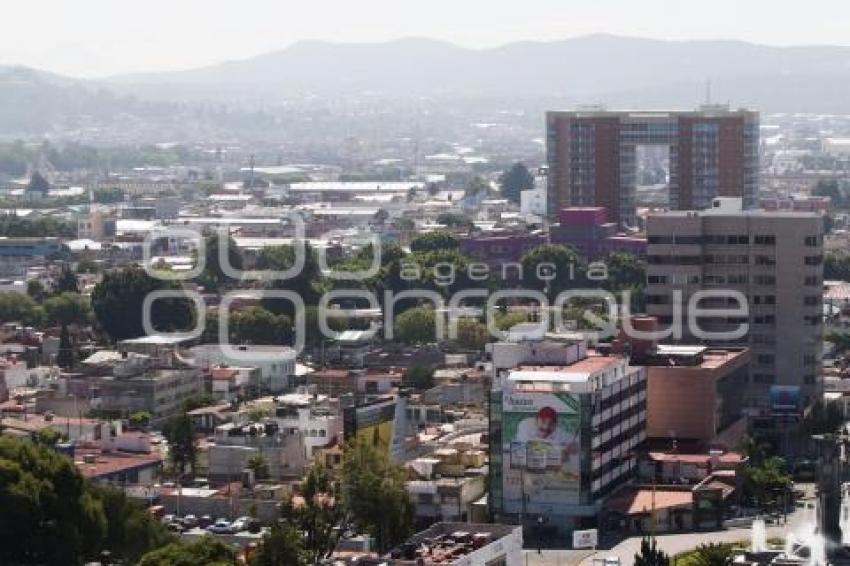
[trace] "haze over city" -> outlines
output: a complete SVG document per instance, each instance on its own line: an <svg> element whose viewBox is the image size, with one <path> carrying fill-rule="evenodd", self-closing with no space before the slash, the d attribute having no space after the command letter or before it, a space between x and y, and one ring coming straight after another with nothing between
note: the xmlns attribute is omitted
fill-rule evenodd
<svg viewBox="0 0 850 566"><path fill-rule="evenodd" d="M748 1L718 0L703 8L691 2L608 0L593 2L582 0L530 0L519 5L509 2L468 1L397 2L390 0L368 0L356 2L325 0L307 3L258 0L242 3L219 0L147 1L144 9L106 0L87 0L83 4L58 0L34 0L15 5L15 24L7 26L0 40L0 63L22 65L76 77L95 78L127 73L188 69L283 49L298 41L379 42L408 37L425 37L447 41L469 48L495 47L517 41L552 41L596 33L663 39L729 39L776 46L807 45L848 45L846 30L850 28L850 6L839 0L822 0L785 6L765 0ZM36 28L38 41L32 40Z"/></svg>

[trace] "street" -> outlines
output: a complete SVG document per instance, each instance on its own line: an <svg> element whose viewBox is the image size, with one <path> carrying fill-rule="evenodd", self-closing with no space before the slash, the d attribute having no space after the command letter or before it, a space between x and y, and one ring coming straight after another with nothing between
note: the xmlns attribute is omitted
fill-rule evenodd
<svg viewBox="0 0 850 566"><path fill-rule="evenodd" d="M622 566L633 566L634 557L640 548L642 536L634 536L624 539L609 550L601 549L595 552L588 550L545 550L539 555L536 549L526 550L526 566L592 566L594 558L616 557L620 559ZM720 531L668 534L661 534L656 537L659 547L671 557L694 548L702 544L725 542L750 541L751 535L751 528L732 528ZM798 503L794 510L788 517L788 525L768 525L766 529L767 538L784 538L786 533L795 531L800 524L808 520L809 516L805 511L805 506L813 501L813 485L798 485L797 488L803 490L806 495Z"/></svg>

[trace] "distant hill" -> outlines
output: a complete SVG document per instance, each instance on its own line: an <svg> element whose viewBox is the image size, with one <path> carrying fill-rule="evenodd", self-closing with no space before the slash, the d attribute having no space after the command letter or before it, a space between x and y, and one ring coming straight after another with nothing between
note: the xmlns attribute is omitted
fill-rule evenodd
<svg viewBox="0 0 850 566"><path fill-rule="evenodd" d="M511 43L498 48L475 50L429 39L413 38L373 44L341 44L315 41L299 42L285 49L247 59L186 71L120 76L108 81L142 95L160 98L209 99L220 97L263 98L309 92L340 97L349 92L371 91L391 96L420 95L564 97L579 103L599 102L623 105L693 105L704 98L706 80L711 79L714 100L761 107L767 110L810 111L850 111L850 48L826 46L771 47L736 41L668 41L600 35L592 35L559 41Z"/></svg>
<svg viewBox="0 0 850 566"><path fill-rule="evenodd" d="M549 42L518 42L491 49L467 49L446 42L416 38L369 44L342 44L317 41L299 42L285 49L251 58L185 71L124 75L96 81L80 80L20 67L0 66L0 139L31 134L94 132L104 141L139 138L197 139L199 135L243 131L275 131L276 125L264 112L281 117L288 111L283 99L311 94L322 100L349 102L365 94L403 101L429 97L440 101L438 108L464 114L472 101L488 99L496 105L511 101L510 108L524 110L537 127L544 107L599 103L615 107L693 107L705 100L706 84L710 78L713 101L757 108L763 111L850 113L850 48L827 46L771 47L735 41L667 41L598 35ZM302 123L305 132L315 128L320 112Z"/></svg>

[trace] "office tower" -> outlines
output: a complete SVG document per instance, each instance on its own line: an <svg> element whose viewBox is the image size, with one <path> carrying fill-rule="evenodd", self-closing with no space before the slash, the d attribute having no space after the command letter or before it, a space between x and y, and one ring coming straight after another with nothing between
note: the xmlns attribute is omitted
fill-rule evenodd
<svg viewBox="0 0 850 566"><path fill-rule="evenodd" d="M669 149L669 204L673 210L697 210L710 207L713 198L719 196L742 197L746 208L755 207L758 183L758 148L759 122L758 113L746 110L731 110L725 106L704 106L695 111L610 111L599 109L547 113L548 213L554 218L562 208L597 206L606 207L609 221L628 226L635 226L635 196L637 184L637 151L640 146L661 146Z"/></svg>
<svg viewBox="0 0 850 566"><path fill-rule="evenodd" d="M565 535L575 528L596 526L597 515L609 494L634 478L637 467L636 449L646 437L646 368L630 366L627 357L589 350L584 342L563 342L523 339L517 342L499 342L488 345L495 376L490 394L490 489L489 496L490 510L494 520L534 525L542 519Z"/></svg>
<svg viewBox="0 0 850 566"><path fill-rule="evenodd" d="M645 293L648 314L657 316L662 329L672 322L675 311L675 291L682 292L683 342L712 344L718 346L746 345L752 349L752 357L749 381L741 393L751 414L776 411L770 398L780 392L796 392L802 404L813 402L818 396L822 337L823 219L819 214L804 212L767 212L759 210L743 210L740 199L717 198L714 208L702 211L674 211L648 215L647 220L647 285ZM698 320L700 329L713 332L726 331L748 323L747 335L735 340L698 340L688 327L687 317L695 312L687 306L693 294L702 290L738 291L747 298L748 316L704 317ZM706 298L698 305L703 308L735 308L735 302L723 297Z"/></svg>

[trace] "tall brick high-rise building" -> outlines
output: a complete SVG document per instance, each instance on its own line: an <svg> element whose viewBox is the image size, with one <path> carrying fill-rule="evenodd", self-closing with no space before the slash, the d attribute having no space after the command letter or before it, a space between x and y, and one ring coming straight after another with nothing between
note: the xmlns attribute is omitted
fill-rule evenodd
<svg viewBox="0 0 850 566"><path fill-rule="evenodd" d="M637 147L642 146L665 146L669 148L669 199L671 209L696 210L710 207L713 197L742 197L745 209L757 207L759 113L747 110L731 110L726 106L710 105L691 111L609 111L602 109L547 112L548 210L552 216L565 207L603 206L608 210L609 220L624 225L635 225L635 192L637 184Z"/></svg>

